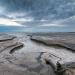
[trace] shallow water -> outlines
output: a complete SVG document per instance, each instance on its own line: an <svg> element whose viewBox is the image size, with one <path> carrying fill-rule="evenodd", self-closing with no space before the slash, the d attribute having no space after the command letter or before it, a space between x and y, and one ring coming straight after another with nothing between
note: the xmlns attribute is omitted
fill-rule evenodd
<svg viewBox="0 0 75 75"><path fill-rule="evenodd" d="M17 35L20 40L18 40L24 43L24 47L20 50L18 51L19 55L20 53L24 53L37 52L44 52L53 54L61 58L65 61L67 60L67 62L74 61L75 59L74 60L75 54L74 52L73 54L73 52L68 50L64 48L55 47L43 45L43 44L31 41L29 36L24 35L26 34L21 35L23 34L17 34L16 37ZM17 52L17 51L16 50L16 52Z"/></svg>

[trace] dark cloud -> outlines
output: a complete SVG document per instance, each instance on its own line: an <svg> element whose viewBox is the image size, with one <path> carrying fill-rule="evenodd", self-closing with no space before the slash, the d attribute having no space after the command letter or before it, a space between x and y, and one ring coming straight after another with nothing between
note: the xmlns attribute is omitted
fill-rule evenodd
<svg viewBox="0 0 75 75"><path fill-rule="evenodd" d="M54 19L67 18L71 16L75 15L75 1L73 0L0 0L0 6L1 6L7 9L5 10L7 14L8 13L13 13L18 12L18 13L22 12L26 13L25 12L30 14L27 15L34 17L35 19L39 19L39 20L43 18L48 19ZM24 15L23 17L25 17Z"/></svg>

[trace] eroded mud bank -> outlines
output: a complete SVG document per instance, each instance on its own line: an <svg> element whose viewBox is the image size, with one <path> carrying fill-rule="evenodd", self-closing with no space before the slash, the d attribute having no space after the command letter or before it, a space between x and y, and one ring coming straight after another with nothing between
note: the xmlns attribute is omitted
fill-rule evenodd
<svg viewBox="0 0 75 75"><path fill-rule="evenodd" d="M75 57L74 59L75 55L75 34L73 33L74 34L62 35L54 35L50 36L52 35L48 36L50 35L46 36L42 36L36 35L35 37L35 35L31 37L31 40L36 42L39 43L46 45L50 47L58 47L59 48L57 51L57 48L54 52L54 50L48 50L51 51L44 56L46 63L51 64L49 65L53 65L52 66L55 70L55 71L59 72L59 75L66 75L64 74L68 75L66 74L73 75L75 74L73 70L73 73L69 72L71 69L69 68L74 68L75 66ZM69 73L65 73L66 71L66 69L70 70L66 72L68 72ZM62 49L63 47L63 51Z"/></svg>
<svg viewBox="0 0 75 75"><path fill-rule="evenodd" d="M60 35L56 34L58 35L53 34L52 36L48 34L47 36L38 36L40 35L36 36L35 35L31 37L31 40L36 41L42 43L46 45L52 46L56 46L61 47L72 50L73 51L75 51L75 34L73 33L74 34L71 33L67 35L67 33L65 36L65 32L64 34L58 34Z"/></svg>

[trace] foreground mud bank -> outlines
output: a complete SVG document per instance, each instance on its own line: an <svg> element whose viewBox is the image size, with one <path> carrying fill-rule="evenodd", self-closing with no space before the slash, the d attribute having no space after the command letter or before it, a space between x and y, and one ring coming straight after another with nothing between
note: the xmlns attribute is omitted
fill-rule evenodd
<svg viewBox="0 0 75 75"><path fill-rule="evenodd" d="M59 75L75 75L75 68L74 70L75 66L75 57L74 59L75 55L75 34L73 33L74 34L63 35L65 34L61 35L57 34L59 35L54 35L50 36L52 35L48 36L50 35L44 36L36 35L35 37L35 35L31 37L31 40L37 42L37 43L41 43L50 47L53 47L51 46L56 47L60 48L60 49L59 51L59 49L57 50L53 51L55 50L49 50L51 51L44 56L45 60L48 64L52 65L52 66L57 73ZM64 49L63 51L61 48L65 48Z"/></svg>

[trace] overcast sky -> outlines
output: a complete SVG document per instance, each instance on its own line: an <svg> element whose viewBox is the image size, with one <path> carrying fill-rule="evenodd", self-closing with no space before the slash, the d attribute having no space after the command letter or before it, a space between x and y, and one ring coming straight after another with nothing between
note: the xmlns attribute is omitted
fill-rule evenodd
<svg viewBox="0 0 75 75"><path fill-rule="evenodd" d="M0 29L1 33L3 31L8 31L6 30L12 31L10 30L14 31L15 28L15 31L19 31L34 32L66 32L64 31L69 32L74 32L75 30L75 1L73 0L0 0Z"/></svg>

